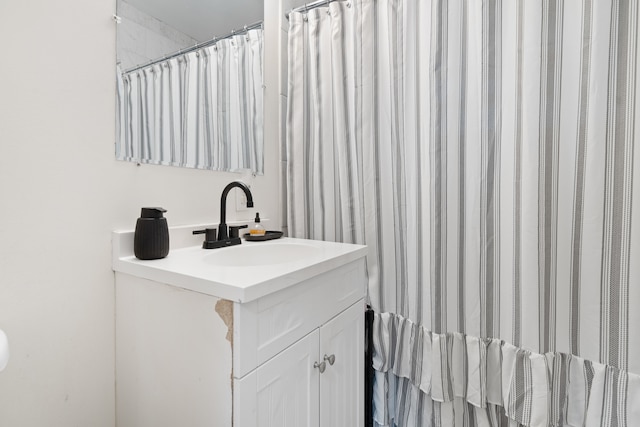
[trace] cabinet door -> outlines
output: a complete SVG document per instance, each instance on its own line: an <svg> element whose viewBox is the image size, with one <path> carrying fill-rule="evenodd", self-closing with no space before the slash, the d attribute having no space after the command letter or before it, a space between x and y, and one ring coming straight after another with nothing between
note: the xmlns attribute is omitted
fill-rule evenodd
<svg viewBox="0 0 640 427"><path fill-rule="evenodd" d="M335 356L332 366L326 359L326 371L321 375L320 384L320 414L322 426L341 426L358 427L363 426L364 378L364 306L361 300L320 328L320 358Z"/></svg>
<svg viewBox="0 0 640 427"><path fill-rule="evenodd" d="M260 366L257 370L257 425L261 427L319 427L319 370L313 367L318 358L319 348L319 332L316 330Z"/></svg>

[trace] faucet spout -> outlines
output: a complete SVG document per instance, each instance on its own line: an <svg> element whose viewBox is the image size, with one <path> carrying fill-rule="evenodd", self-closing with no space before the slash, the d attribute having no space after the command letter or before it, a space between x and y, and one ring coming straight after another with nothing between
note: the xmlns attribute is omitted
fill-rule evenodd
<svg viewBox="0 0 640 427"><path fill-rule="evenodd" d="M218 240L224 240L228 239L228 230L226 222L226 212L227 196L230 190L235 187L240 188L245 194L247 201L247 207L249 208L253 207L253 201L252 194L248 186L244 182L240 181L233 181L226 186L223 191L221 196L220 223L218 229Z"/></svg>

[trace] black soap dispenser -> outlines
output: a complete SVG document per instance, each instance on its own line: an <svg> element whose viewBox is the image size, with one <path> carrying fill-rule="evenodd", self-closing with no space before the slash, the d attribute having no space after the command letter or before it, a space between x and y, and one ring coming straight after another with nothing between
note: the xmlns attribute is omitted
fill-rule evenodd
<svg viewBox="0 0 640 427"><path fill-rule="evenodd" d="M166 210L159 207L143 207L141 210L141 217L137 219L134 237L134 253L136 257L142 260L149 260L158 259L166 257L169 251L169 235L167 221L163 214Z"/></svg>

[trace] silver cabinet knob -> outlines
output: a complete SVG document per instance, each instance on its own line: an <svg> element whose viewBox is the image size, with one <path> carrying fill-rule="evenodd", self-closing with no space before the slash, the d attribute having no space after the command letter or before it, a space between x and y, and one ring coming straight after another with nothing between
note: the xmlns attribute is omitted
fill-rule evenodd
<svg viewBox="0 0 640 427"><path fill-rule="evenodd" d="M324 372L326 368L326 364L324 361L320 363L316 362L315 362L313 366L314 368L318 368L320 372L320 373L324 373Z"/></svg>
<svg viewBox="0 0 640 427"><path fill-rule="evenodd" d="M333 365L335 362L335 356L334 354L327 356L325 353L324 357L324 361L328 361L330 365Z"/></svg>

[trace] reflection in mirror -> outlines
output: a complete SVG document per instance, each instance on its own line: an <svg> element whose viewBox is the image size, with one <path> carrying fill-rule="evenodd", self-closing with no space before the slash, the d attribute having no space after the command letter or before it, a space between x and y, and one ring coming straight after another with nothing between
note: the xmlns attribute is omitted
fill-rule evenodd
<svg viewBox="0 0 640 427"><path fill-rule="evenodd" d="M263 12L263 0L181 0L118 0L117 61L118 65L117 76L116 156L118 160L224 171L250 171L256 174L263 174L263 34L261 22Z"/></svg>

